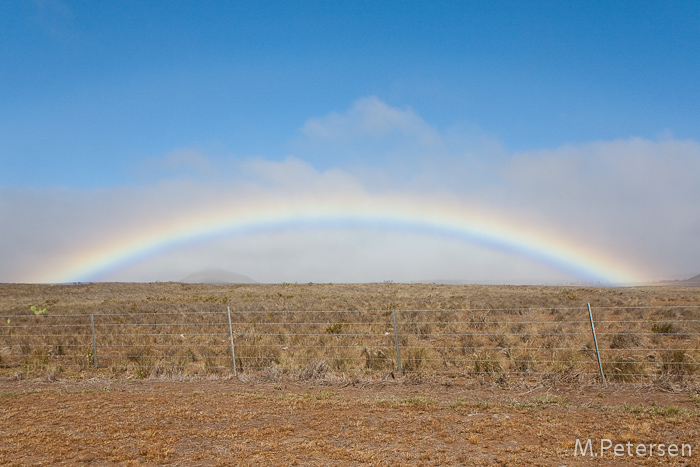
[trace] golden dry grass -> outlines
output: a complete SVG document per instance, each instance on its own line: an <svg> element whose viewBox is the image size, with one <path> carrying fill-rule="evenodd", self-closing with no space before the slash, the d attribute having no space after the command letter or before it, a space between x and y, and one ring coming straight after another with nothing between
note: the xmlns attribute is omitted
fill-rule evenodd
<svg viewBox="0 0 700 467"><path fill-rule="evenodd" d="M222 376L232 372L227 306L232 310L237 372L297 376L323 368L335 374L373 372L380 377L399 375L391 313L396 313L403 371L425 374L490 375L496 378L514 375L577 381L595 378L598 370L585 304L592 303L606 376L619 382L652 379L694 379L700 360L698 314L700 288L670 286L623 288L564 287L458 286L423 284L302 284L258 285L110 284L0 285L0 375L17 377L80 378L99 376L139 378L182 378L210 375ZM90 316L94 314L99 368L94 370ZM48 316L35 316L30 306L48 309Z"/></svg>

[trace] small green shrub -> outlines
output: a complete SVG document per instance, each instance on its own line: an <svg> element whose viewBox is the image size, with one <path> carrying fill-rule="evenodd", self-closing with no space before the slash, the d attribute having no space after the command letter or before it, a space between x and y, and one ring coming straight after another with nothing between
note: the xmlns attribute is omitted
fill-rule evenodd
<svg viewBox="0 0 700 467"><path fill-rule="evenodd" d="M36 306L32 305L30 308L34 313L34 314L38 316L41 315L48 315L48 312L46 308L45 308L42 310L38 310Z"/></svg>

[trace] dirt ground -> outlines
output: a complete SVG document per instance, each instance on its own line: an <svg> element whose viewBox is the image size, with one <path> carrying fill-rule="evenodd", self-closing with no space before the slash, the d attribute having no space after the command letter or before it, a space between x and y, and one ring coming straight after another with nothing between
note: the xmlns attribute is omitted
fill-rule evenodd
<svg viewBox="0 0 700 467"><path fill-rule="evenodd" d="M700 384L695 377L681 382L661 379L642 387L639 383L613 383L603 388L597 381L559 380L545 377L518 379L508 375L406 376L374 373L346 376L331 373L303 382L298 374L223 376L182 374L169 380L131 379L128 372L107 379L106 375L86 371L72 378L65 372L40 371L33 375L11 367L0 379L0 466L51 465L80 466L153 465L214 466L238 465L383 466L404 465L549 466L700 465ZM30 306L47 307L50 314L157 312L175 310L212 311L228 306L236 310L315 310L472 309L586 306L697 306L700 302L700 287L597 288L570 287L455 286L390 284L213 286L168 284L76 284L72 285L0 284L0 310L7 320L32 312Z"/></svg>
<svg viewBox="0 0 700 467"><path fill-rule="evenodd" d="M607 465L699 465L700 447L700 398L695 389L667 383L644 387L627 384L600 385L592 382L581 385L520 380L507 382L468 378L421 380L400 376L395 379L347 380L340 378L301 382L292 378L271 382L250 377L192 381L122 381L99 379L82 381L0 380L0 465L14 466L35 465L97 466L120 465L185 465L208 466L243 465L491 465L498 466L538 465L549 466ZM575 452L577 438L583 447L590 438L593 455ZM690 444L692 455L680 456L681 444ZM601 454L601 440L609 439L612 446ZM615 444L621 444L623 456L614 455ZM679 446L679 455L671 457L673 443ZM666 445L663 456L658 454L661 442Z"/></svg>

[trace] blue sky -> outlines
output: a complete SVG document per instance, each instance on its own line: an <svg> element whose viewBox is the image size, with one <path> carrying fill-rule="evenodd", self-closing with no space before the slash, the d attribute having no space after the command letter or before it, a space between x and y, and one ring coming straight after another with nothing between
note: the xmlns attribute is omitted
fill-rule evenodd
<svg viewBox="0 0 700 467"><path fill-rule="evenodd" d="M54 212L68 212L76 203L117 218L126 208L89 203L96 193L157 192L156 186L169 181L240 186L244 183L279 184L244 171L253 159L283 165L291 159L302 161L319 174L332 170L345 171L369 192L396 189L477 199L507 211L526 209L565 232L585 223L561 211L586 211L585 221L597 223L595 242L616 251L611 235L619 230L619 210L628 205L630 234L646 228L643 217L652 203L662 219L674 205L670 231L654 231L636 247L643 253L655 249L673 256L659 268L661 275L679 276L700 270L700 255L692 243L700 217L688 198L696 195L700 110L700 6L695 2L94 2L39 0L0 2L0 178L6 227L18 224L25 206L41 206L41 196L55 200ZM582 191L555 205L542 201L569 189L534 175L526 182L514 180L512 169L524 160L546 172L563 161L581 170L564 173ZM11 250L67 248L68 232L41 237L18 230L4 240ZM608 172L600 182L590 171L623 154L640 162L645 178L638 185L615 182L630 171ZM75 221L95 239L102 235L87 217ZM376 115L390 116L382 130L366 130ZM675 249L658 243L671 234L687 242ZM583 189L585 182L602 195L595 205ZM677 169L658 182L659 166ZM652 269L659 259L651 253L644 262ZM21 217L27 230L42 225ZM12 271L0 272L0 280L14 280ZM641 146L646 157L633 158Z"/></svg>

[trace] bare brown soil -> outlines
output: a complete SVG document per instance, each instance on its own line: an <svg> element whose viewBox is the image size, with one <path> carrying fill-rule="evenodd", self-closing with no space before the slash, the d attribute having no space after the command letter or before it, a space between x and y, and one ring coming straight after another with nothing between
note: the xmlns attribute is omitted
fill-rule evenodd
<svg viewBox="0 0 700 467"><path fill-rule="evenodd" d="M413 380L298 383L293 381L269 382L232 380L175 382L122 382L103 380L74 382L0 381L0 464L11 466L38 465L284 465L547 465L698 465L700 430L697 393L670 385L644 388L628 385L572 387L521 381L506 389L484 380L417 381ZM603 457L574 456L576 438L586 441L589 437L598 451L601 437L617 443L650 444L691 443L693 457L639 457L626 455L616 458L610 449Z"/></svg>

